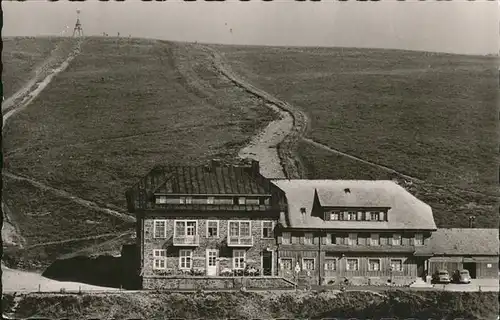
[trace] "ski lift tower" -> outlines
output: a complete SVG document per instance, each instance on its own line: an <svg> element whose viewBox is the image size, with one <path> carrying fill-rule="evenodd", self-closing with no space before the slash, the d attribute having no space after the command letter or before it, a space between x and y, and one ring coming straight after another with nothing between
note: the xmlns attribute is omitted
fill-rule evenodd
<svg viewBox="0 0 500 320"><path fill-rule="evenodd" d="M76 23L74 28L73 37L75 37L75 35L78 31L78 36L82 37L83 35L83 29L80 20L79 15L80 17L80 11L79 9L75 12L77 12L77 18Z"/></svg>

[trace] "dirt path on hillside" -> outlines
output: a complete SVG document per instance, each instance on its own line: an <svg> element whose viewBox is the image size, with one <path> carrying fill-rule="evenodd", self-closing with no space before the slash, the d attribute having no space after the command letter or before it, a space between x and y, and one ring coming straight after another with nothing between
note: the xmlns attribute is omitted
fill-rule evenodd
<svg viewBox="0 0 500 320"><path fill-rule="evenodd" d="M262 175L268 178L278 179L281 178L286 178L278 153L278 146L293 129L293 117L288 113L271 104L266 105L280 115L280 118L269 123L259 135L255 136L245 148L241 149L238 155L242 158L251 158L259 161Z"/></svg>
<svg viewBox="0 0 500 320"><path fill-rule="evenodd" d="M200 45L198 46L211 53L214 59L214 65L219 71L236 85L266 102L266 106L275 110L279 109L280 114L284 115L291 116L293 120L292 128L287 128L286 125L280 126L272 123L264 129L262 136L268 135L272 132L279 132L280 137L285 136L277 146L277 160L275 154L269 151L269 139L260 139L256 138L252 140L251 144L242 150L240 154L259 160L259 157L265 161L261 164L263 171L275 172L278 160L281 165L285 177L289 179L298 178L305 178L305 171L296 152L297 145L300 140L332 153L344 156L356 161L373 166L385 171L396 175L411 182L418 182L451 191L457 191L496 199L500 199L500 196L466 189L457 187L431 183L425 181L417 177L402 173L390 167L380 164L352 155L305 137L309 127L310 129L310 120L307 115L298 108L286 102L280 100L276 97L250 84L246 81L242 79L232 71L228 63L218 51L208 46Z"/></svg>
<svg viewBox="0 0 500 320"><path fill-rule="evenodd" d="M263 171L273 173L277 171L276 167L279 163L284 177L289 179L304 178L304 172L300 161L296 154L297 143L305 133L308 126L309 120L305 114L298 109L266 92L250 84L235 74L219 52L212 48L204 45L199 45L200 48L212 54L215 68L237 86L260 99L264 100L266 106L279 111L284 120L277 123L271 123L266 127L261 135L262 139L257 138L250 143L250 145L243 149L241 153L256 159L261 158L263 161L260 165ZM277 150L277 158L269 149L275 146ZM247 150L253 150L260 153L252 156ZM290 128L287 118L291 118L292 124ZM278 138L282 141L277 142Z"/></svg>
<svg viewBox="0 0 500 320"><path fill-rule="evenodd" d="M80 51L81 42L78 42L74 49L64 61L56 68L51 70L51 71L42 81L38 82L38 74L31 80L21 89L21 93L19 93L17 98L12 100L12 103L22 98L22 100L19 104L11 105L7 104L5 107L2 103L2 111L10 109L7 113L3 115L3 126L5 127L7 120L12 116L21 110L27 107L47 86L57 74L65 70ZM36 84L34 87L34 82Z"/></svg>
<svg viewBox="0 0 500 320"><path fill-rule="evenodd" d="M33 179L17 175L3 170L2 174L6 177L16 180L20 181L24 181L28 182L38 188L45 191L49 191L57 195L72 201L73 202L86 207L90 209L104 213L108 215L116 217L121 219L127 222L132 222L132 223L136 221L135 217L129 215L123 212L100 206L96 203L73 195L63 190L57 189L50 186L44 184Z"/></svg>
<svg viewBox="0 0 500 320"><path fill-rule="evenodd" d="M126 234L130 233L130 231L126 232L120 232L108 233L91 236L79 238L74 238L63 240L46 242L42 243L38 243L33 245L27 246L26 249L28 249L45 246L57 244L61 244L75 242L93 240L95 240L112 236L115 236L120 237Z"/></svg>
<svg viewBox="0 0 500 320"><path fill-rule="evenodd" d="M49 55L45 60L38 64L38 66L34 68L34 76L30 79L18 90L11 96L2 102L2 112L6 111L15 105L25 103L29 97L27 96L29 92L33 91L33 88L41 78L49 69L57 59L55 55L57 50L60 50L58 43L51 51ZM20 101L18 100L23 99Z"/></svg>
<svg viewBox="0 0 500 320"><path fill-rule="evenodd" d="M2 131L6 124L8 119L28 106L50 83L57 74L65 70L73 59L80 53L81 45L80 40L69 55L57 68L50 70L50 72L41 82L39 76L48 70L52 61L50 56L35 72L35 77L30 80L10 98L2 103L2 113L8 111L3 116L3 122ZM46 278L36 273L20 271L7 268L2 262L2 277L3 289L5 292L20 291L58 291L63 288L67 290L114 290L116 289L93 286L80 283L70 282L61 282ZM76 197L65 191L53 188L29 178L23 177L2 170L2 175L17 180L26 181L43 190L47 190L76 203L87 207L119 218L126 221L135 222L135 218L121 212L107 208L102 207L93 202ZM2 198L2 206L5 219L2 228L2 238L4 243L17 244L21 248L25 247L26 241L21 235L19 228L9 216L10 210L4 203ZM104 237L105 235L90 237L87 239L69 239L58 242L39 244L33 246L37 246L69 242Z"/></svg>

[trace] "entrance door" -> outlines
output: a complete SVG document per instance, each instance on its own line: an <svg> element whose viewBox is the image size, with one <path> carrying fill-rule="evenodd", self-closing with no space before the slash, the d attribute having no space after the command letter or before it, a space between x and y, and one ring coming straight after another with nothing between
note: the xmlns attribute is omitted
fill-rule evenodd
<svg viewBox="0 0 500 320"><path fill-rule="evenodd" d="M476 263L472 262L467 262L469 263L463 263L463 268L469 271L470 277L473 279L477 278L476 277Z"/></svg>
<svg viewBox="0 0 500 320"><path fill-rule="evenodd" d="M207 276L216 276L217 274L217 266L218 250L216 249L207 249L206 254L206 263L207 267L206 268L207 272Z"/></svg>
<svg viewBox="0 0 500 320"><path fill-rule="evenodd" d="M271 276L272 274L272 258L273 254L272 251L267 251L267 250L262 252L262 261L263 275L266 276Z"/></svg>
<svg viewBox="0 0 500 320"><path fill-rule="evenodd" d="M425 261L422 259L418 259L417 262L417 276L425 280Z"/></svg>

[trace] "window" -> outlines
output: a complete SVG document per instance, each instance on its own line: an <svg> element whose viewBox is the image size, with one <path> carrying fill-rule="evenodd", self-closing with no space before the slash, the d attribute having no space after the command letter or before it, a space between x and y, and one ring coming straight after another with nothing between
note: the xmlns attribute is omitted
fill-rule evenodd
<svg viewBox="0 0 500 320"><path fill-rule="evenodd" d="M391 267L393 271L402 271L403 269L403 263L402 259L391 259L390 264L391 262Z"/></svg>
<svg viewBox="0 0 500 320"><path fill-rule="evenodd" d="M194 237L197 233L197 221L193 220L189 220L191 221L185 220L187 221L175 221L175 226L174 237Z"/></svg>
<svg viewBox="0 0 500 320"><path fill-rule="evenodd" d="M349 233L348 238L348 243L346 244L351 245L357 245L358 243L358 235L355 233Z"/></svg>
<svg viewBox="0 0 500 320"><path fill-rule="evenodd" d="M313 234L311 233L305 233L304 236L304 244L313 244Z"/></svg>
<svg viewBox="0 0 500 320"><path fill-rule="evenodd" d="M380 238L379 234L372 233L370 238L370 245L375 246L376 246L380 245Z"/></svg>
<svg viewBox="0 0 500 320"><path fill-rule="evenodd" d="M292 259L288 258L283 258L281 259L282 269L287 270L292 270Z"/></svg>
<svg viewBox="0 0 500 320"><path fill-rule="evenodd" d="M263 221L262 224L262 238L269 239L267 238L272 238L274 237L273 232L273 222L271 221Z"/></svg>
<svg viewBox="0 0 500 320"><path fill-rule="evenodd" d="M337 268L336 263L337 262L336 259L325 259L325 265L324 267L325 271L336 271Z"/></svg>
<svg viewBox="0 0 500 320"><path fill-rule="evenodd" d="M214 202L215 198L213 197L208 197L207 200L207 204L214 204Z"/></svg>
<svg viewBox="0 0 500 320"><path fill-rule="evenodd" d="M392 241L392 245L401 245L401 235L399 234L393 234Z"/></svg>
<svg viewBox="0 0 500 320"><path fill-rule="evenodd" d="M179 198L180 204L185 204L185 197L181 197Z"/></svg>
<svg viewBox="0 0 500 320"><path fill-rule="evenodd" d="M232 238L246 238L250 237L250 221L230 221L229 224L229 236Z"/></svg>
<svg viewBox="0 0 500 320"><path fill-rule="evenodd" d="M246 204L246 200L245 197L239 197L238 199L238 203L239 205L243 205Z"/></svg>
<svg viewBox="0 0 500 320"><path fill-rule="evenodd" d="M218 234L219 226L219 221L218 221L211 220L207 221L207 237L219 237L219 232Z"/></svg>
<svg viewBox="0 0 500 320"><path fill-rule="evenodd" d="M291 233L289 232L283 232L282 235L282 244L290 244L291 242Z"/></svg>
<svg viewBox="0 0 500 320"><path fill-rule="evenodd" d="M416 233L418 234L415 234L414 244L415 246L419 246L423 245L423 234L422 234Z"/></svg>
<svg viewBox="0 0 500 320"><path fill-rule="evenodd" d="M303 270L314 270L314 266L315 260L312 258L304 258L303 261Z"/></svg>
<svg viewBox="0 0 500 320"><path fill-rule="evenodd" d="M358 259L347 259L346 266L346 270L351 271L358 271L359 269L359 264Z"/></svg>
<svg viewBox="0 0 500 320"><path fill-rule="evenodd" d="M186 197L185 199L185 203L188 204L192 204L192 197Z"/></svg>
<svg viewBox="0 0 500 320"><path fill-rule="evenodd" d="M379 212L371 212L370 215L370 219L376 221L380 220L380 216Z"/></svg>
<svg viewBox="0 0 500 320"><path fill-rule="evenodd" d="M357 213L357 219L358 221L362 221L363 219L363 212L359 211Z"/></svg>
<svg viewBox="0 0 500 320"><path fill-rule="evenodd" d="M154 220L154 238L166 238L166 220Z"/></svg>
<svg viewBox="0 0 500 320"><path fill-rule="evenodd" d="M153 251L153 268L156 269L166 269L166 250L164 249L156 249L154 250Z"/></svg>
<svg viewBox="0 0 500 320"><path fill-rule="evenodd" d="M259 197L259 204L262 205L269 205L270 203L270 198L265 198L261 197L260 199Z"/></svg>
<svg viewBox="0 0 500 320"><path fill-rule="evenodd" d="M357 218L357 213L352 211L349 211L347 215L347 220L351 221L352 220L356 220Z"/></svg>
<svg viewBox="0 0 500 320"><path fill-rule="evenodd" d="M336 239L336 234L328 234L327 237L327 244L333 244L331 245L337 244Z"/></svg>
<svg viewBox="0 0 500 320"><path fill-rule="evenodd" d="M167 203L167 199L166 196L157 196L156 199L156 204L165 204Z"/></svg>
<svg viewBox="0 0 500 320"><path fill-rule="evenodd" d="M380 259L369 259L368 262L369 271L379 271L380 269Z"/></svg>
<svg viewBox="0 0 500 320"><path fill-rule="evenodd" d="M180 250L179 253L179 268L182 269L191 269L192 267L192 250Z"/></svg>
<svg viewBox="0 0 500 320"><path fill-rule="evenodd" d="M244 204L251 205L259 205L259 198L251 197L253 198L247 198L244 200Z"/></svg>
<svg viewBox="0 0 500 320"><path fill-rule="evenodd" d="M339 220L339 212L330 212L330 220Z"/></svg>
<svg viewBox="0 0 500 320"><path fill-rule="evenodd" d="M246 253L245 250L234 250L233 253L233 268L236 269L244 269L245 267L245 257Z"/></svg>

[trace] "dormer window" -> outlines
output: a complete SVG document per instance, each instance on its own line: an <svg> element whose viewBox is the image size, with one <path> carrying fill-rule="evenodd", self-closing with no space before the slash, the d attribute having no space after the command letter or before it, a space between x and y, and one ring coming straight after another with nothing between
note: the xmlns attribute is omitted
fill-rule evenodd
<svg viewBox="0 0 500 320"><path fill-rule="evenodd" d="M330 212L330 220L335 220L335 221L339 220L339 212Z"/></svg>
<svg viewBox="0 0 500 320"><path fill-rule="evenodd" d="M357 220L357 213L353 211L349 211L347 214L347 220L351 221L356 220Z"/></svg>
<svg viewBox="0 0 500 320"><path fill-rule="evenodd" d="M380 213L378 212L370 212L370 220L377 221L381 220L380 219Z"/></svg>

